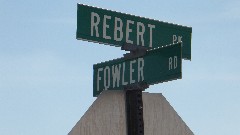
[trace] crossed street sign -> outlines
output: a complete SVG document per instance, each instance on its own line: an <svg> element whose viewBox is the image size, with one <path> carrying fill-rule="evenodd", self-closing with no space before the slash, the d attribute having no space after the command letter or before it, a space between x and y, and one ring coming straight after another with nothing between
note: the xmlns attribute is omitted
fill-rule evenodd
<svg viewBox="0 0 240 135"><path fill-rule="evenodd" d="M93 65L94 74L93 77L93 96L97 96L104 90L122 90L124 86L141 82L145 82L149 85L181 78L182 76L182 59L186 59L191 60L191 44L192 28L190 27L184 26L146 18L103 9L80 4L78 4L77 17L77 30L76 39L111 45L119 47L128 46L135 46L135 49L144 48L148 51L145 53L139 52L134 58L131 53L128 58L125 57Z"/></svg>

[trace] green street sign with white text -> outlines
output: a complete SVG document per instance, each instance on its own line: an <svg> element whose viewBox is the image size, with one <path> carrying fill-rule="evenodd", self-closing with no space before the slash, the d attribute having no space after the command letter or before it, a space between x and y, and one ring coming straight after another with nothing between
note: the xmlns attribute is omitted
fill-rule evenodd
<svg viewBox="0 0 240 135"><path fill-rule="evenodd" d="M148 50L144 56L126 60L127 59L121 58L117 59L93 65L94 74L93 75L93 96L97 96L104 90L123 90L124 86L135 83L141 82L145 82L150 85L181 78L182 76L182 50L181 43L177 43L166 47Z"/></svg>
<svg viewBox="0 0 240 135"><path fill-rule="evenodd" d="M151 49L164 46L169 44L173 44L178 42L182 42L182 58L191 60L191 44L192 28L175 24L160 21L132 15L122 13L108 10L89 6L81 4L78 4L77 17L77 29L76 38L82 40L101 43L103 44L107 44L120 47L126 44L130 44L142 46L146 47Z"/></svg>

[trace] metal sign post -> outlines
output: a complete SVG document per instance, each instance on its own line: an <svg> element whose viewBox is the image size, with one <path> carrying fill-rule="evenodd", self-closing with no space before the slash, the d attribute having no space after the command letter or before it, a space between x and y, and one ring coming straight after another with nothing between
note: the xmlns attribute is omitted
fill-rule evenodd
<svg viewBox="0 0 240 135"><path fill-rule="evenodd" d="M148 83L140 82L142 83L138 83L129 85L124 88L125 92L126 102L127 123L127 134L130 135L144 135L144 129L143 112L143 108L142 93L145 89L149 87L147 84Z"/></svg>
<svg viewBox="0 0 240 135"><path fill-rule="evenodd" d="M144 127L143 114L143 110L142 91L143 91L150 86L145 82L139 82L133 84L127 85L124 87L126 100L126 104L127 122L127 134L130 135L144 135ZM130 51L131 52L125 55L124 56L125 59L129 59L138 57L143 56L146 54L146 48L137 46L135 45L126 45L122 47L122 50Z"/></svg>

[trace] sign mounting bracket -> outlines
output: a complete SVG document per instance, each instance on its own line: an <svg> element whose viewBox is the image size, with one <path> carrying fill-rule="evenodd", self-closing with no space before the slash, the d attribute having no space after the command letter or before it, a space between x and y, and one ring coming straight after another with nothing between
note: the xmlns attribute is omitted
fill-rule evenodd
<svg viewBox="0 0 240 135"><path fill-rule="evenodd" d="M124 54L124 58L127 59L131 59L143 56L145 55L147 51L147 47L130 44L126 43L121 47L121 50L130 51L130 53L128 53Z"/></svg>
<svg viewBox="0 0 240 135"><path fill-rule="evenodd" d="M138 82L140 83L131 84L124 87L126 99L126 104L127 122L127 134L130 135L144 135L144 129L143 112L143 108L142 93L145 89L149 87L149 86L147 83L143 82Z"/></svg>

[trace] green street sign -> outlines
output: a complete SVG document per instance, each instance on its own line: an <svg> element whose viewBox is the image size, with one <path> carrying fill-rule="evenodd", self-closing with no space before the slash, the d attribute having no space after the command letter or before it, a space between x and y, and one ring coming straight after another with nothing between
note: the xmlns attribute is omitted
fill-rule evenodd
<svg viewBox="0 0 240 135"><path fill-rule="evenodd" d="M150 85L181 78L182 76L182 50L181 43L175 44L156 49L148 50L144 56L126 60L127 59L121 58L93 65L94 72L93 79L93 96L97 96L104 90L123 90L124 86L135 83L141 82L145 82Z"/></svg>
<svg viewBox="0 0 240 135"><path fill-rule="evenodd" d="M172 44L179 42L183 42L182 49L183 53L182 54L182 58L191 60L191 44L192 28L175 24L160 21L136 16L122 13L108 10L89 6L81 4L78 4L77 17L77 29L76 38L80 40L84 40L117 46L122 46L125 44L132 44L146 47L150 49L160 47L165 45Z"/></svg>

